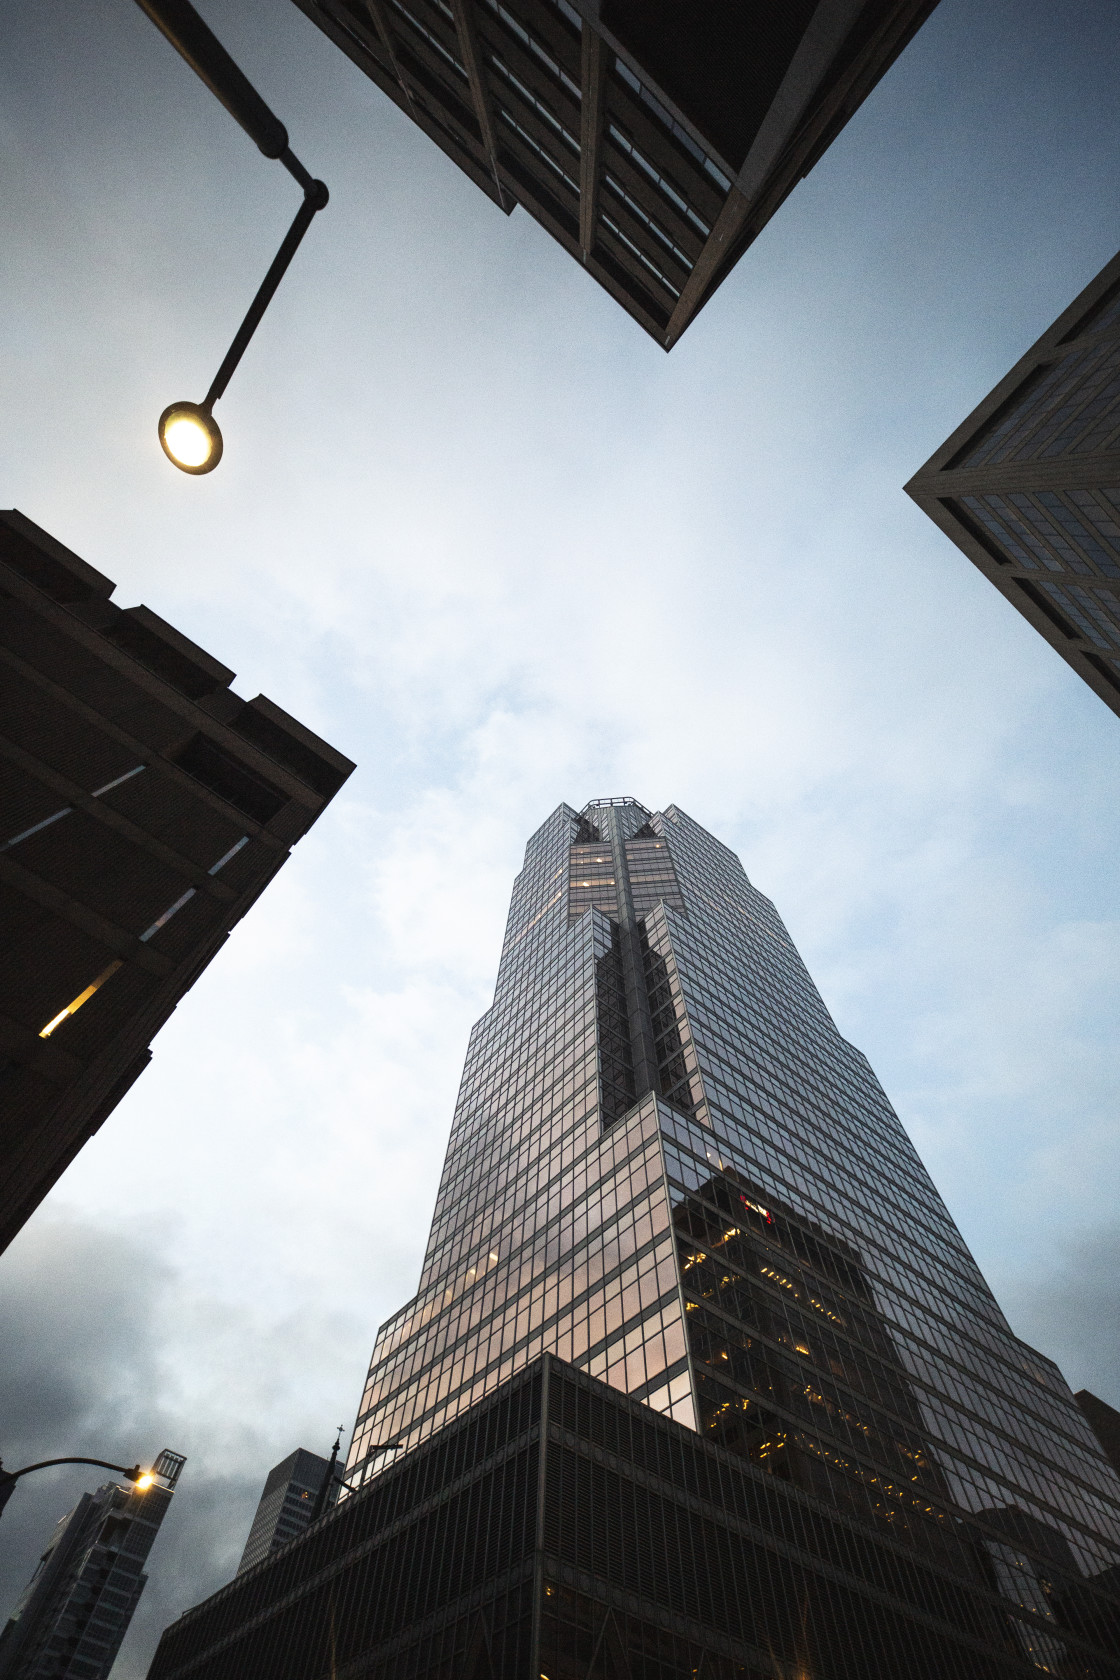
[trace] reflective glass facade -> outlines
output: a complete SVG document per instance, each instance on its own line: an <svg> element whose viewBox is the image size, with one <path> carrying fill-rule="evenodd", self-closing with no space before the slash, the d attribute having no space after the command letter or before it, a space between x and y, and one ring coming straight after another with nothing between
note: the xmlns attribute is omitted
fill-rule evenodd
<svg viewBox="0 0 1120 1680"><path fill-rule="evenodd" d="M351 1485L367 1483L547 1352L714 1442L760 1474L997 1606L998 1639L1029 1665L1059 1674L1113 1674L1120 1557L1120 1482L1056 1367L1013 1335L863 1055L839 1035L771 903L750 885L736 857L679 809L652 814L630 799L559 808L531 839L514 890L493 1006L473 1030L418 1294L379 1333L348 1462Z"/></svg>
<svg viewBox="0 0 1120 1680"><path fill-rule="evenodd" d="M1103 271L909 483L908 492L1115 711L1120 712L1120 255Z"/></svg>

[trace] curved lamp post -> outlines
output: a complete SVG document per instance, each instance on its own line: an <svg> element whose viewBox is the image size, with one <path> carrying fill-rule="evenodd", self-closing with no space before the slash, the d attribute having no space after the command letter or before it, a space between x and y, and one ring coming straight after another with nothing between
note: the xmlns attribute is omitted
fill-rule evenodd
<svg viewBox="0 0 1120 1680"><path fill-rule="evenodd" d="M138 1491L145 1491L154 1484L155 1477L151 1472L142 1470L139 1464L128 1468L97 1459L84 1457L60 1457L37 1462L15 1471L4 1470L0 1459L0 1514L14 1490L16 1482L26 1474L59 1464L81 1464L94 1465L120 1473L133 1482Z"/></svg>
<svg viewBox="0 0 1120 1680"><path fill-rule="evenodd" d="M216 468L223 454L223 438L212 411L225 389L314 216L328 203L329 195L324 182L313 178L291 151L286 127L273 113L188 0L137 0L138 4L248 134L266 157L278 160L302 187L305 198L202 403L184 400L170 404L161 415L158 429L161 446L171 462L189 475L202 475Z"/></svg>

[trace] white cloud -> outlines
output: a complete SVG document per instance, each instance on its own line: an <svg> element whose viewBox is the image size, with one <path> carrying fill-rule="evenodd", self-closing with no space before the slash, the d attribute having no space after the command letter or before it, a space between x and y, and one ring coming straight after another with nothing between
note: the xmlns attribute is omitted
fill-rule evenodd
<svg viewBox="0 0 1120 1680"><path fill-rule="evenodd" d="M196 1457L246 1490L281 1453L353 1415L376 1325L414 1289L469 1027L489 1002L510 886L528 833L560 802L625 791L654 807L675 799L741 853L749 874L778 903L842 1030L867 1051L992 1276L1070 1278L1062 1242L1102 1225L1120 1165L1115 1110L1120 735L1114 718L902 495L900 485L1111 252L1104 191L1118 164L1111 84L1075 26L1026 48L1014 7L984 15L948 2L817 172L802 185L669 359L520 211L508 223L291 8L278 10L264 44L253 6L227 8L231 45L263 73L305 156L333 190L220 408L228 454L211 481L181 480L159 454L154 421L167 400L204 389L293 209L290 187L207 102L144 18L97 0L67 32L42 0L22 9L4 132L12 162L2 363L20 412L4 437L12 502L239 671L239 692L263 691L358 760L359 770L156 1040L154 1062L4 1260L21 1289L53 1290L57 1221L135 1238L152 1277L143 1400L154 1416L192 1420ZM60 1380L85 1357L88 1333L75 1312L51 1320ZM199 1591L230 1552L229 1517L198 1493L208 1529ZM83 1284L87 1322L110 1321L116 1309ZM1034 101L1001 69L1011 44Z"/></svg>

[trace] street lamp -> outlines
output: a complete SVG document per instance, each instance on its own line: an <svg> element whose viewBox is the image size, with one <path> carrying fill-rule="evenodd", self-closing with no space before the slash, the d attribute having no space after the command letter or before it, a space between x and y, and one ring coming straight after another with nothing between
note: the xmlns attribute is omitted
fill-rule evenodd
<svg viewBox="0 0 1120 1680"><path fill-rule="evenodd" d="M337 1473L336 1466L341 1443L342 1426L339 1426L339 1432L333 1449L327 1472L319 1489L308 1524L315 1522L322 1515L328 1498L331 1485L335 1483L352 1493L359 1491ZM399 1436L388 1440L369 1443L370 1451L399 1450L403 1438Z"/></svg>
<svg viewBox="0 0 1120 1680"><path fill-rule="evenodd" d="M202 403L184 400L169 404L159 419L158 436L166 456L181 470L195 476L213 471L223 455L223 437L212 412L214 403L221 397L314 216L327 205L329 194L324 182L313 178L291 150L286 130L188 0L137 0L138 4L250 136L265 156L280 161L302 188L305 197Z"/></svg>
<svg viewBox="0 0 1120 1680"><path fill-rule="evenodd" d="M4 1470L0 1459L0 1514L14 1490L16 1482L26 1474L59 1464L85 1464L98 1466L119 1473L132 1482L138 1491L145 1491L154 1484L155 1478L152 1472L141 1470L139 1464L128 1468L93 1458L81 1457L61 1457L37 1462L13 1472Z"/></svg>

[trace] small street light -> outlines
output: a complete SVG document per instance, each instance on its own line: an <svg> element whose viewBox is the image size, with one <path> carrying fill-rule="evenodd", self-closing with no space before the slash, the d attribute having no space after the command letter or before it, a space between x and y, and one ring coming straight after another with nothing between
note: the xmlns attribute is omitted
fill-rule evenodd
<svg viewBox="0 0 1120 1680"><path fill-rule="evenodd" d="M313 178L291 150L286 130L188 0L137 0L138 4L249 135L265 156L279 161L302 187L305 198L243 321L202 403L180 399L166 407L157 426L160 443L169 460L184 472L196 476L210 472L218 465L223 453L223 437L212 412L214 403L221 397L314 216L327 205L329 194L324 182Z"/></svg>
<svg viewBox="0 0 1120 1680"><path fill-rule="evenodd" d="M135 1485L136 1491L145 1491L155 1483L153 1472L141 1470L139 1464L128 1468L93 1458L81 1457L62 1457L37 1462L15 1471L5 1471L0 1459L0 1514L15 1488L16 1482L26 1474L59 1464L83 1464L99 1466L121 1474Z"/></svg>
<svg viewBox="0 0 1120 1680"><path fill-rule="evenodd" d="M342 1426L339 1426L338 1437L335 1442L327 1472L321 1485L308 1524L315 1522L323 1514L332 1484L336 1483L351 1493L359 1491L337 1472L336 1466L341 1443ZM381 1451L400 1450L402 1437L398 1436L388 1440L369 1443L370 1451Z"/></svg>

